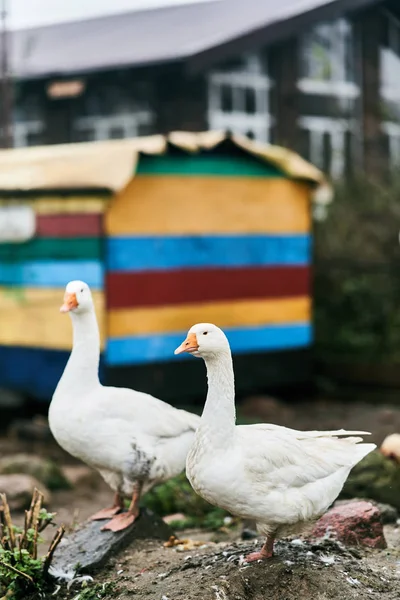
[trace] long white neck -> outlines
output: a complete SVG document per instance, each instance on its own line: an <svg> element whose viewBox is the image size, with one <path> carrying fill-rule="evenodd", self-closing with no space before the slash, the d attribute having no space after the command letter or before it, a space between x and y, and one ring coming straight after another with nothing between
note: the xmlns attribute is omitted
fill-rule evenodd
<svg viewBox="0 0 400 600"><path fill-rule="evenodd" d="M208 386L208 393L201 420L199 430L199 434L212 438L212 445L224 447L229 440L234 435L236 418L235 407L235 399L234 376L233 366L231 353L228 349L225 353L221 353L217 356L207 357L205 360L207 370Z"/></svg>
<svg viewBox="0 0 400 600"><path fill-rule="evenodd" d="M81 314L70 312L73 328L73 348L69 359L57 388L57 393L67 391L71 399L75 389L78 397L100 385L98 376L100 353L100 339L97 321L94 309Z"/></svg>

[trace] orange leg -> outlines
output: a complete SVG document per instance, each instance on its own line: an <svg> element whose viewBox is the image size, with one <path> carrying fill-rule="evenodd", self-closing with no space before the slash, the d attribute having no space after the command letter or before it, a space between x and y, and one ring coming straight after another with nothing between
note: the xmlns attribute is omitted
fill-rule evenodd
<svg viewBox="0 0 400 600"><path fill-rule="evenodd" d="M272 558L273 554L274 538L275 537L269 536L260 551L251 553L245 557L245 562L252 562Z"/></svg>
<svg viewBox="0 0 400 600"><path fill-rule="evenodd" d="M98 520L109 519L111 518L123 509L123 499L120 494L116 493L114 497L114 502L112 507L106 508L99 511L90 517L89 516L89 520Z"/></svg>
<svg viewBox="0 0 400 600"><path fill-rule="evenodd" d="M117 532L125 529L134 523L139 514L139 504L141 493L142 488L142 484L137 484L133 493L131 502L129 507L127 511L116 515L105 525L100 529L105 530L109 530L115 532Z"/></svg>

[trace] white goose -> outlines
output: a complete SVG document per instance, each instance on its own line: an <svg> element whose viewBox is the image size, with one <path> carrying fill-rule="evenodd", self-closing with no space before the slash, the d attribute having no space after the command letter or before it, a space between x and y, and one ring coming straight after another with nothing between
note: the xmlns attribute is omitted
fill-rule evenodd
<svg viewBox="0 0 400 600"><path fill-rule="evenodd" d="M114 505L93 515L93 520L112 519L102 528L117 531L127 528L139 514L139 501L141 494L157 483L164 481L178 474L184 469L186 457L200 419L197 415L175 408L148 394L128 389L102 386L98 377L100 349L99 332L91 293L87 284L81 281L72 281L67 285L61 312L70 314L73 326L73 349L63 374L54 393L49 410L49 425L54 436L60 446L72 455L98 470L115 493ZM128 512L123 512L123 496L131 496L131 502Z"/></svg>
<svg viewBox="0 0 400 600"><path fill-rule="evenodd" d="M208 394L201 420L187 458L186 472L193 489L207 501L226 510L239 517L255 520L259 531L268 538L260 551L252 553L246 557L247 562L272 557L275 538L300 529L308 522L316 519L324 513L339 494L352 467L375 448L374 444L357 444L363 440L358 437L339 438L343 436L367 433L350 431L319 431L303 432L268 424L235 426L234 375L230 347L224 332L213 324L204 323L195 325L191 328L185 341L175 350L175 354L186 352L205 359L208 381Z"/></svg>

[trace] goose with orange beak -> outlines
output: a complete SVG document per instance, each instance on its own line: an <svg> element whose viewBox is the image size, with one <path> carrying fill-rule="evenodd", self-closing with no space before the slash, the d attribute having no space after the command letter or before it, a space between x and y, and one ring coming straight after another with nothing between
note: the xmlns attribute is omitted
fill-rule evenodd
<svg viewBox="0 0 400 600"><path fill-rule="evenodd" d="M183 343L175 350L175 354L188 353L204 359L206 365L208 382L208 393L200 423L186 461L186 474L194 490L207 501L239 517L256 521L259 532L267 537L262 549L245 557L248 562L272 557L275 538L301 530L306 524L319 518L338 496L352 467L375 448L375 444L364 444L359 436L368 433L356 431L299 431L269 424L236 426L234 374L229 342L222 330L210 323L200 323L192 327Z"/></svg>
<svg viewBox="0 0 400 600"><path fill-rule="evenodd" d="M148 394L128 389L102 386L99 379L100 338L92 295L88 285L81 281L71 281L66 287L64 298L60 311L70 316L73 328L73 345L71 355L51 401L49 412L49 424L54 437L63 449L100 472L115 494L113 505L92 515L92 520L109 520L102 528L117 532L133 524L139 513L139 502L142 494L155 485L179 474L184 468L188 450L193 441L195 430L199 423L199 417L187 411L179 410ZM130 505L127 511L122 510L124 497L129 497Z"/></svg>

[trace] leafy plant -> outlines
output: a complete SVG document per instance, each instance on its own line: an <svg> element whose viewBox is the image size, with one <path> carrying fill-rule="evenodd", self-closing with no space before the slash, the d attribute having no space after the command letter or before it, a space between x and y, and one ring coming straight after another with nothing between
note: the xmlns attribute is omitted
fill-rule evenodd
<svg viewBox="0 0 400 600"><path fill-rule="evenodd" d="M110 598L109 594L114 591L115 587L115 582L106 582L104 583L99 583L92 586L87 587L76 596L75 596L74 600L96 600L106 598Z"/></svg>
<svg viewBox="0 0 400 600"><path fill-rule="evenodd" d="M221 509L217 509L198 496L191 487L184 473L156 487L146 494L143 499L143 505L150 509L159 515L163 516L178 513L182 513L188 516L184 520L172 523L172 526L178 529L190 527L201 527L215 529L222 526L227 513Z"/></svg>
<svg viewBox="0 0 400 600"><path fill-rule="evenodd" d="M397 362L400 358L400 281L398 276L400 265L399 225L400 221L400 179L394 179L385 185L359 178L336 186L335 197L325 221L315 223L314 297L314 313L316 332L316 347L318 356L326 359L347 358L361 362Z"/></svg>
<svg viewBox="0 0 400 600"><path fill-rule="evenodd" d="M192 528L201 528L213 530L217 530L222 527L226 526L225 521L228 513L222 509L214 507L211 507L210 512L200 516L188 516L187 518L170 522L171 528L176 531ZM236 521L232 520L232 524Z"/></svg>
<svg viewBox="0 0 400 600"><path fill-rule="evenodd" d="M25 512L25 522L22 528L18 527L13 524L7 499L5 494L0 494L1 503L0 510L0 592L8 598L22 599L35 592L42 592L46 585L48 570L55 550L64 535L64 527L59 527L51 543L47 554L43 557L38 557L38 545L43 542L40 534L46 527L53 523L54 513L50 513L42 507L43 495L35 488L29 510Z"/></svg>

